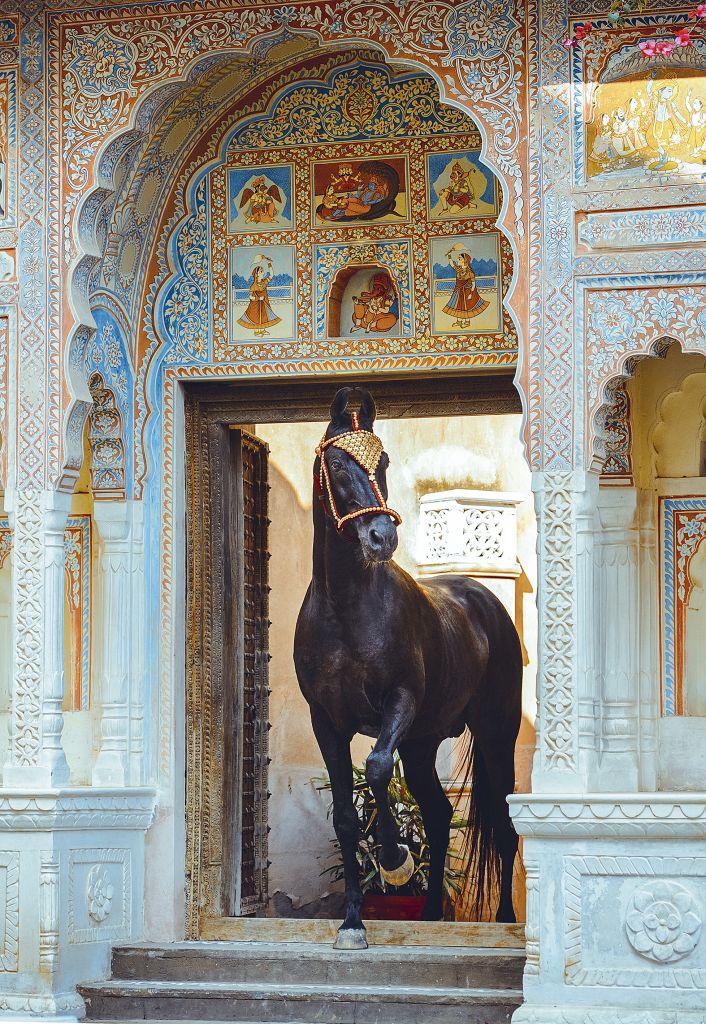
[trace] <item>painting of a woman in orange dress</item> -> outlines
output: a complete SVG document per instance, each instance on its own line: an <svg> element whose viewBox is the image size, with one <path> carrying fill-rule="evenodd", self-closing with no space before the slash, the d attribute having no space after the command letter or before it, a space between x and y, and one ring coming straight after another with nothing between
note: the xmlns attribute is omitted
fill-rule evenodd
<svg viewBox="0 0 706 1024"><path fill-rule="evenodd" d="M449 262L454 269L456 277L456 284L448 303L443 308L443 312L455 317L453 326L463 329L467 328L471 319L477 316L488 308L489 304L479 293L476 287L471 254L462 244L456 243L448 250L447 257Z"/></svg>
<svg viewBox="0 0 706 1024"><path fill-rule="evenodd" d="M249 291L249 303L242 316L236 322L244 327L254 331L254 336L265 336L269 334L267 328L281 322L281 318L275 313L270 304L268 293L268 286L273 276L273 269L272 262L264 256L252 266L252 279Z"/></svg>

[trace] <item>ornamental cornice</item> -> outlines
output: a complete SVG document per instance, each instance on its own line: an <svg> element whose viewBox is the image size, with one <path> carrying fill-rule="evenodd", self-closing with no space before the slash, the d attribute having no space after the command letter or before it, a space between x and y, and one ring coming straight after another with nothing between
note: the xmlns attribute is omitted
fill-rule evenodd
<svg viewBox="0 0 706 1024"><path fill-rule="evenodd" d="M533 838L684 838L703 839L706 835L706 794L659 793L655 794L590 794L575 796L517 794L509 798L510 813L517 831L520 835Z"/></svg>
<svg viewBox="0 0 706 1024"><path fill-rule="evenodd" d="M59 831L90 829L119 829L146 830L152 822L156 803L156 789L143 787L132 789L99 789L95 788L56 790L26 791L14 789L0 790L0 831Z"/></svg>

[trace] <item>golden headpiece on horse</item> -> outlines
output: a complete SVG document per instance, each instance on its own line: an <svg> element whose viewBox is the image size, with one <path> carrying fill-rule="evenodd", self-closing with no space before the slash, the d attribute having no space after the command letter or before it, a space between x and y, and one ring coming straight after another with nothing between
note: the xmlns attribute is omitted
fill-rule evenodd
<svg viewBox="0 0 706 1024"><path fill-rule="evenodd" d="M370 477L374 476L384 449L382 441L373 433L359 428L358 430L339 435L332 439L327 447L339 448L348 454L367 472Z"/></svg>

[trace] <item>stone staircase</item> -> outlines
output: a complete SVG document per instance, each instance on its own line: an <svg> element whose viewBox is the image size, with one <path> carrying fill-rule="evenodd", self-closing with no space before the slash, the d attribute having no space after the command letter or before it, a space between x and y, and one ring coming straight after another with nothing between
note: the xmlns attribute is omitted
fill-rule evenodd
<svg viewBox="0 0 706 1024"><path fill-rule="evenodd" d="M86 1021L228 1021L234 1024L434 1024L497 1024L508 1021L522 1000L521 986L525 956L522 948L450 947L385 944L354 952L335 951L329 944L310 942L212 941L178 943L164 946L140 945L117 947L113 951L111 980L78 987L86 1003Z"/></svg>

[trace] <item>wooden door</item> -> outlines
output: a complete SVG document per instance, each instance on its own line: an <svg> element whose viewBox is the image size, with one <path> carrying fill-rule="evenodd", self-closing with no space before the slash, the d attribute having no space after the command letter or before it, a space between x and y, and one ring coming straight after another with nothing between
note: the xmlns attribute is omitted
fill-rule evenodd
<svg viewBox="0 0 706 1024"><path fill-rule="evenodd" d="M228 482L224 490L224 526L223 607L224 619L223 648L224 717L223 868L223 910L227 916L241 916L255 912L267 902L268 706L269 645L268 524L268 446L242 429L230 429L229 434Z"/></svg>

